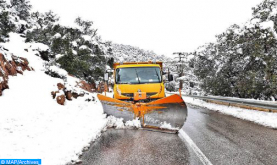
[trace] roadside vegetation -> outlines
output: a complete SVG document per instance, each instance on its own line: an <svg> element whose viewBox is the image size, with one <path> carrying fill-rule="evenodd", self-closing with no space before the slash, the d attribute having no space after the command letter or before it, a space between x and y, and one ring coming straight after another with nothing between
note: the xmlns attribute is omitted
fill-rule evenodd
<svg viewBox="0 0 277 165"><path fill-rule="evenodd" d="M201 87L207 94L245 98L250 98L270 100L277 100L277 1L273 0L265 0L257 6L253 8L252 18L243 25L232 25L224 32L216 36L217 42L213 43L209 43L198 48L196 51L192 53L195 57L191 61L194 65L194 73L199 79L201 83Z"/></svg>

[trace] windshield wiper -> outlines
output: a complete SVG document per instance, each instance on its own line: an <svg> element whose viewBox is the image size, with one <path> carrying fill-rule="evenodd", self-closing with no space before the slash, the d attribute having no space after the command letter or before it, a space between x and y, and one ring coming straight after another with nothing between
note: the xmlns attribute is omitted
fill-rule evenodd
<svg viewBox="0 0 277 165"><path fill-rule="evenodd" d="M135 69L138 80L138 81L140 85L140 82L138 74L136 69Z"/></svg>

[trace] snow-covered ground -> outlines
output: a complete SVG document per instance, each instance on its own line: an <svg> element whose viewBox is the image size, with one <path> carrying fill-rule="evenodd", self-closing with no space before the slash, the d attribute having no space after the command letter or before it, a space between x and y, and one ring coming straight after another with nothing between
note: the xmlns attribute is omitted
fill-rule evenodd
<svg viewBox="0 0 277 165"><path fill-rule="evenodd" d="M51 91L57 91L57 83L63 83L63 79L54 78L44 73L45 69L43 60L34 54L38 53L33 50L32 44L28 44L24 43L24 39L15 34L11 34L9 43L1 44L10 51L5 53L9 56L9 52L21 57L27 58L31 65L36 71L25 71L23 75L9 76L9 89L3 91L3 96L0 97L0 157L8 159L16 158L35 159L42 159L42 163L46 165L63 165L71 161L77 161L79 156L84 148L89 146L89 143L97 138L105 128L108 121L103 113L102 107L95 94L88 94L83 97L79 97L70 102L67 99L64 106L57 104L56 99L52 99ZM67 81L68 85L74 88L75 78L68 76ZM95 97L96 101L88 102L84 100L90 97ZM28 52L23 50L28 48ZM59 71L65 72L63 69Z"/></svg>
<svg viewBox="0 0 277 165"><path fill-rule="evenodd" d="M239 100L250 101L254 102L252 101L257 102L258 102L262 103L260 102L265 103L277 103L274 99L273 97L271 100L253 99L255 98L245 98L231 97L225 97L224 95L224 98L228 99ZM206 96L212 97L216 97L220 98L220 96L208 95Z"/></svg>
<svg viewBox="0 0 277 165"><path fill-rule="evenodd" d="M0 97L1 108L0 123L0 132L1 136L0 141L1 146L0 151L1 158L23 158L42 159L42 163L47 165L64 164L71 160L77 160L79 155L84 147L87 147L91 141L96 139L101 134L101 130L106 126L107 119L103 113L101 105L99 102L84 102L85 97L80 97L75 100L66 102L65 106L58 105L56 100L51 98L50 89L57 86L56 85L59 79L54 79L44 74L37 72L24 72L24 75L19 75L15 77L11 77L9 81L10 89L4 91L3 97Z"/></svg>
<svg viewBox="0 0 277 165"><path fill-rule="evenodd" d="M217 111L224 114L229 115L245 120L251 121L258 124L269 127L273 128L277 128L277 113L266 112L253 110L250 110L236 107L221 105L210 103L197 99L196 99L189 97L183 97L183 98L186 103L202 107L206 108L210 110Z"/></svg>

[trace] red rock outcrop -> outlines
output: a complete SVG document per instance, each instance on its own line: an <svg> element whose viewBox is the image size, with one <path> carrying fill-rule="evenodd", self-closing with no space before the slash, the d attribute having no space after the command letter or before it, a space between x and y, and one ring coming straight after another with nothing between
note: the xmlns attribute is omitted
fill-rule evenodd
<svg viewBox="0 0 277 165"><path fill-rule="evenodd" d="M8 76L10 75L14 76L18 74L16 73L23 74L23 71L28 70L33 70L28 66L29 64L27 60L27 59L21 57L11 56L11 60L6 59L4 55L0 53L0 96L2 96L2 91L9 88L8 83Z"/></svg>
<svg viewBox="0 0 277 165"><path fill-rule="evenodd" d="M72 91L68 89L67 89L65 85L61 83L58 83L57 86L58 91L52 91L51 94L54 100L55 98L57 102L57 103L61 105L64 105L65 101L68 100L70 101L74 99L73 98L77 99L79 97L85 97L83 96L90 94L87 92L82 91L80 92ZM82 89L87 90L85 91L93 92L93 85L91 85L85 82L86 81L82 81L79 83L77 83L76 87L83 87ZM91 102L89 101L95 101L95 99L92 95L92 98L87 98L85 101ZM80 86L81 83L83 85Z"/></svg>
<svg viewBox="0 0 277 165"><path fill-rule="evenodd" d="M104 92L105 90L105 83L103 82L99 82L98 86L97 87L97 92L100 93Z"/></svg>
<svg viewBox="0 0 277 165"><path fill-rule="evenodd" d="M67 100L72 100L73 95L72 95L71 91L65 91L65 95Z"/></svg>
<svg viewBox="0 0 277 165"><path fill-rule="evenodd" d="M61 95L56 98L58 104L63 105L64 105L65 101L65 95Z"/></svg>
<svg viewBox="0 0 277 165"><path fill-rule="evenodd" d="M52 91L51 94L54 100L56 98L56 94L60 92L58 91L54 91L56 92Z"/></svg>
<svg viewBox="0 0 277 165"><path fill-rule="evenodd" d="M88 82L81 80L83 81L81 81L76 85L83 89L89 92L95 92L96 87L94 83L86 83Z"/></svg>
<svg viewBox="0 0 277 165"><path fill-rule="evenodd" d="M76 93L71 93L73 92L69 91L66 89L64 84L60 83L57 84L58 91L52 91L51 94L54 100L56 98L57 103L61 105L65 105L64 104L66 100L70 100L71 102L72 98L72 97L76 98L80 96L80 95ZM61 95L57 96L57 93L58 95L61 91ZM74 95L75 94L77 95Z"/></svg>
<svg viewBox="0 0 277 165"><path fill-rule="evenodd" d="M59 83L58 82L57 86L59 90L63 90L65 87L63 84Z"/></svg>

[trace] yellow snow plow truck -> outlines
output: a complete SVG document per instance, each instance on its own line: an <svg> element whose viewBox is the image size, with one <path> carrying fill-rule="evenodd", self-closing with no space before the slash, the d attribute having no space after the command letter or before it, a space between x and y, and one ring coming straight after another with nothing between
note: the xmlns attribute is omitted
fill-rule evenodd
<svg viewBox="0 0 277 165"><path fill-rule="evenodd" d="M113 98L98 94L98 97L102 104L105 113L119 118L123 118L125 122L134 119L139 118L143 129L158 130L164 132L169 132L176 133L183 126L187 116L187 107L181 96L177 94L165 97L165 92L164 81L173 81L173 76L168 73L168 80L163 80L162 62L129 62L127 63L115 63L113 67L114 69L113 75L114 79L114 94Z"/></svg>

